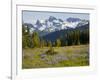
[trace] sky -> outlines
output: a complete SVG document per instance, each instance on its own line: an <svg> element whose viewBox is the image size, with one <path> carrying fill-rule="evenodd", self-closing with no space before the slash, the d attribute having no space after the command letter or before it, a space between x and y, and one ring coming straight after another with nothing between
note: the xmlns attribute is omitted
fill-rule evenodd
<svg viewBox="0 0 100 80"><path fill-rule="evenodd" d="M43 20L47 19L51 16L53 16L57 18L57 19L61 19L65 21L66 19L70 17L83 19L88 20L89 20L89 14L87 13L75 13L61 12L51 12L37 11L22 11L22 21L25 23L27 23L36 24L34 23L38 20Z"/></svg>

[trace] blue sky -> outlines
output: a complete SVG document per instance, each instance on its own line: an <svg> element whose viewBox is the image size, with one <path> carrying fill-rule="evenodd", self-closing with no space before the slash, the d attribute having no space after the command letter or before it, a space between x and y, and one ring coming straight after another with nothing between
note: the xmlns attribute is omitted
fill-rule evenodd
<svg viewBox="0 0 100 80"><path fill-rule="evenodd" d="M62 13L57 12L53 13L55 12L46 12L40 11L42 12L32 11L23 11L22 14L23 18L22 19L24 23L29 23L33 24L38 20L43 20L47 19L51 16L53 16L57 18L57 19L61 19L65 21L66 19L70 17L83 19L88 20L89 20L89 14L87 13L69 13L65 12L67 13L60 12Z"/></svg>

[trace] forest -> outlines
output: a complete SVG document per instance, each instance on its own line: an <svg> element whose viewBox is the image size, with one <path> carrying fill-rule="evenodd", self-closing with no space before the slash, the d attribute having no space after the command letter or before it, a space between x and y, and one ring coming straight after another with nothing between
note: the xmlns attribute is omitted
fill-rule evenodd
<svg viewBox="0 0 100 80"><path fill-rule="evenodd" d="M70 46L74 45L89 44L89 29L88 28L86 29L81 30L79 29L74 29L64 30L60 33L63 33L63 35L57 36L59 37L55 40L54 41L48 40L43 37L39 36L39 33L34 31L31 35L29 29L29 28L24 27L24 26L23 24L22 31L22 45L23 43L22 48L32 48L39 47L37 48L41 47L39 48L44 47L51 47L49 46L56 47Z"/></svg>

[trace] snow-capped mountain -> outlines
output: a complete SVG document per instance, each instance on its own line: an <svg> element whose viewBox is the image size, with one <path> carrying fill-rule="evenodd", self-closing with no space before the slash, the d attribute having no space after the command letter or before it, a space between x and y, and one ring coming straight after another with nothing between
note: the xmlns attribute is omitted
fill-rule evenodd
<svg viewBox="0 0 100 80"><path fill-rule="evenodd" d="M74 28L88 24L90 22L87 20L83 20L78 18L74 18L70 17L65 20L55 18L54 16L50 16L48 19L42 20L37 20L35 24L25 23L23 23L24 25L30 28L30 32L31 32L35 31L48 33L56 31L70 28Z"/></svg>
<svg viewBox="0 0 100 80"><path fill-rule="evenodd" d="M72 22L77 22L82 20L78 18L74 18L70 17L65 21Z"/></svg>

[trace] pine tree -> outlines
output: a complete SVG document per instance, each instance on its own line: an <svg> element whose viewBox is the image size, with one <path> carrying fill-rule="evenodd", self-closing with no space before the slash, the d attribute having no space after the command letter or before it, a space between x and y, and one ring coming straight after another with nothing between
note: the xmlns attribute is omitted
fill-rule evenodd
<svg viewBox="0 0 100 80"><path fill-rule="evenodd" d="M40 47L40 40L39 36L37 32L33 32L33 36L32 34L33 39L33 43L34 47Z"/></svg>
<svg viewBox="0 0 100 80"><path fill-rule="evenodd" d="M30 34L29 29L30 28L26 27L24 26L26 25L22 25L22 47L24 48L31 47L31 44L30 35L29 32Z"/></svg>
<svg viewBox="0 0 100 80"><path fill-rule="evenodd" d="M52 47L52 45L51 41L48 41L48 47Z"/></svg>
<svg viewBox="0 0 100 80"><path fill-rule="evenodd" d="M56 46L59 47L61 46L61 43L60 39L57 39L56 42Z"/></svg>

